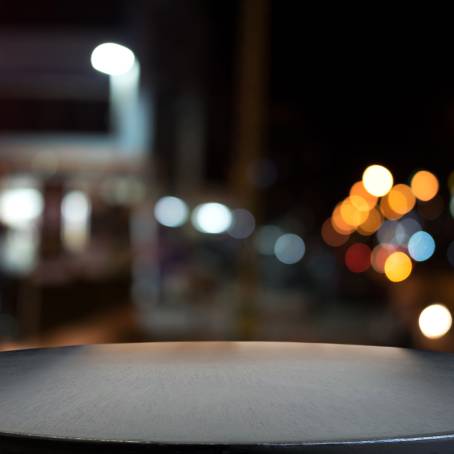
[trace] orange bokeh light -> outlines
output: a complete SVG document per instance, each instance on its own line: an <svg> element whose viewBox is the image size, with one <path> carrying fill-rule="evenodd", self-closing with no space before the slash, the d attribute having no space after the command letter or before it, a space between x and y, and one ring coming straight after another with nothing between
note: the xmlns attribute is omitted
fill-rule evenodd
<svg viewBox="0 0 454 454"><path fill-rule="evenodd" d="M362 211L369 211L375 207L377 203L378 198L370 194L365 188L362 181L358 181L351 187L350 194L350 200L353 205L358 209Z"/></svg>
<svg viewBox="0 0 454 454"><path fill-rule="evenodd" d="M408 185L402 184L398 184L394 186L386 197L389 208L394 212L400 215L404 215L411 211L415 204L416 200L414 195L411 189Z"/></svg>
<svg viewBox="0 0 454 454"><path fill-rule="evenodd" d="M338 204L334 210L332 215L331 218L331 223L334 229L335 230L339 233L343 235L348 235L354 231L354 227L353 227L345 222L342 217L340 211L340 204Z"/></svg>
<svg viewBox="0 0 454 454"><path fill-rule="evenodd" d="M364 222L365 222L368 216L368 211L362 211L357 208L351 203L350 198L347 198L341 203L340 208L340 214L344 222L348 225L355 228Z"/></svg>
<svg viewBox="0 0 454 454"><path fill-rule="evenodd" d="M368 217L363 223L358 226L358 233L364 236L368 236L373 234L379 229L383 222L383 218L379 211L374 207L369 213Z"/></svg>
<svg viewBox="0 0 454 454"><path fill-rule="evenodd" d="M391 254L397 250L396 246L389 244L380 244L376 245L372 251L371 258L371 264L374 270L379 273L385 273L384 268L386 260Z"/></svg>
<svg viewBox="0 0 454 454"><path fill-rule="evenodd" d="M439 183L437 177L429 171L421 170L416 173L413 177L411 181L411 189L416 198L422 201L428 201L435 197L438 192L439 188Z"/></svg>
<svg viewBox="0 0 454 454"><path fill-rule="evenodd" d="M384 217L390 220L396 220L402 217L402 214L400 214L394 211L391 207L387 196L386 196L381 199L379 209L380 207L380 211Z"/></svg>
<svg viewBox="0 0 454 454"><path fill-rule="evenodd" d="M321 230L321 235L326 244L333 247L337 247L341 246L347 242L349 238L349 234L345 235L340 233L334 229L331 219L327 219L323 224Z"/></svg>

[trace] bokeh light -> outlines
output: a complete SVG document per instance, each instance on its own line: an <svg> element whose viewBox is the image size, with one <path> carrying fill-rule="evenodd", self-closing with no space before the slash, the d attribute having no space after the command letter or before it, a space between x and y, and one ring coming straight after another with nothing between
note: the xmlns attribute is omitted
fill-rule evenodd
<svg viewBox="0 0 454 454"><path fill-rule="evenodd" d="M353 205L358 209L363 211L367 211L371 210L376 206L378 198L370 194L365 188L362 181L357 181L352 187L350 191L350 200Z"/></svg>
<svg viewBox="0 0 454 454"><path fill-rule="evenodd" d="M355 243L348 248L345 255L345 264L350 271L356 273L360 273L366 271L370 266L371 262L370 260L371 252L370 248L366 245L362 243Z"/></svg>
<svg viewBox="0 0 454 454"><path fill-rule="evenodd" d="M415 233L420 230L422 230L421 225L417 220L411 217L407 217L405 218L404 218L399 221L399 225L403 227L405 231L408 238Z"/></svg>
<svg viewBox="0 0 454 454"><path fill-rule="evenodd" d="M358 226L358 233L364 236L369 236L376 232L381 226L383 222L383 218L379 211L374 207L369 213L367 219L363 223Z"/></svg>
<svg viewBox="0 0 454 454"><path fill-rule="evenodd" d="M385 262L384 268L385 274L388 279L393 282L399 282L403 281L409 277L411 273L412 269L412 263L410 257L405 253L400 251L396 251L389 255Z"/></svg>
<svg viewBox="0 0 454 454"><path fill-rule="evenodd" d="M416 261L424 261L429 259L433 254L435 250L435 242L432 236L428 233L424 231L420 231L413 234L410 238L408 244L408 251L411 257Z"/></svg>
<svg viewBox="0 0 454 454"><path fill-rule="evenodd" d="M452 315L448 308L442 304L436 303L437 304L432 304L425 308L420 314L418 322L420 330L424 336L430 339L437 339L446 335L451 328L452 324Z"/></svg>
<svg viewBox="0 0 454 454"><path fill-rule="evenodd" d="M201 232L211 234L219 234L228 230L232 222L232 215L230 209L221 203L211 202L199 205L195 208L192 214L191 221L196 229Z"/></svg>
<svg viewBox="0 0 454 454"><path fill-rule="evenodd" d="M387 194L391 190L393 183L393 177L390 171L386 167L379 165L375 164L367 167L363 174L362 179L363 184L366 190L372 195L377 197L381 197Z"/></svg>
<svg viewBox="0 0 454 454"><path fill-rule="evenodd" d="M401 245L405 244L408 239L408 236L403 226L400 222L394 221L385 221L380 228L377 233L377 237L380 243L385 244L390 244Z"/></svg>
<svg viewBox="0 0 454 454"><path fill-rule="evenodd" d="M388 205L391 210L395 213L400 215L404 215L411 211L415 205L416 200L414 195L410 187L404 184L396 184L386 196Z"/></svg>
<svg viewBox="0 0 454 454"><path fill-rule="evenodd" d="M361 224L366 221L367 217L368 217L368 213L367 209L364 211L358 209L351 203L350 198L346 198L340 205L340 215L343 221L348 225L354 228L358 227Z"/></svg>
<svg viewBox="0 0 454 454"><path fill-rule="evenodd" d="M339 233L344 235L348 235L356 229L344 221L340 210L341 204L338 204L334 210L332 214L331 221L333 228Z"/></svg>
<svg viewBox="0 0 454 454"><path fill-rule="evenodd" d="M421 170L416 173L413 177L411 181L411 189L416 198L422 201L428 201L435 197L438 192L439 188L439 184L438 180L436 176L430 172L425 170Z"/></svg>
<svg viewBox="0 0 454 454"><path fill-rule="evenodd" d="M331 219L327 219L323 224L321 230L321 235L326 244L333 247L337 247L341 246L347 242L349 238L349 235L344 235L336 231L331 223Z"/></svg>
<svg viewBox="0 0 454 454"><path fill-rule="evenodd" d="M371 254L371 264L373 269L377 272L382 274L385 272L384 269L385 263L387 259L392 253L396 251L396 246L391 244L380 244L375 246Z"/></svg>
<svg viewBox="0 0 454 454"><path fill-rule="evenodd" d="M93 68L108 75L115 76L127 73L134 66L135 60L134 53L126 47L115 43L104 43L97 46L93 51L91 55L91 63Z"/></svg>
<svg viewBox="0 0 454 454"><path fill-rule="evenodd" d="M293 264L299 262L303 257L305 253L306 248L303 239L299 236L295 234L291 233L287 233L280 236L277 240L274 246L274 253L277 259L281 262L285 264Z"/></svg>
<svg viewBox="0 0 454 454"><path fill-rule="evenodd" d="M182 225L187 221L189 212L187 204L182 199L171 196L164 196L158 200L154 208L154 216L159 223L167 227L178 227Z"/></svg>
<svg viewBox="0 0 454 454"><path fill-rule="evenodd" d="M256 234L254 243L256 248L258 252L264 255L274 255L274 247L277 240L283 233L282 229L275 225L264 225L258 229Z"/></svg>
<svg viewBox="0 0 454 454"><path fill-rule="evenodd" d="M403 214L400 214L394 211L391 207L387 196L386 196L381 199L379 207L381 212L384 217L390 220L397 220L401 218Z"/></svg>
<svg viewBox="0 0 454 454"><path fill-rule="evenodd" d="M79 252L84 250L88 243L89 237L89 229L91 210L91 203L89 198L83 191L70 191L62 198L61 210L63 226L63 241L66 249L72 252Z"/></svg>
<svg viewBox="0 0 454 454"><path fill-rule="evenodd" d="M236 239L243 239L247 238L253 234L255 227L255 219L251 212L245 209L240 208L232 211L233 220L232 224L228 230L229 235Z"/></svg>
<svg viewBox="0 0 454 454"><path fill-rule="evenodd" d="M38 219L42 212L44 203L41 192L35 188L11 188L9 189L5 189L0 195L0 220L5 224L13 228L25 228L29 226Z"/></svg>

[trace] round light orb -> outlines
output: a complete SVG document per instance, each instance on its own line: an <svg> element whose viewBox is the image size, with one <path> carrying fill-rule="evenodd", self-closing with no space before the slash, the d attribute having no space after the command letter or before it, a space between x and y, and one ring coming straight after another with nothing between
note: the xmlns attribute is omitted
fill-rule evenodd
<svg viewBox="0 0 454 454"><path fill-rule="evenodd" d="M228 207L220 203L211 202L198 205L193 211L191 219L193 226L199 231L203 233L214 234L219 234L228 230L232 223L232 213Z"/></svg>
<svg viewBox="0 0 454 454"><path fill-rule="evenodd" d="M135 62L135 57L133 52L125 46L113 43L104 43L97 46L93 51L91 55L91 63L94 69L103 73L113 76L121 75L126 73L131 70Z"/></svg>
<svg viewBox="0 0 454 454"><path fill-rule="evenodd" d="M411 273L412 269L412 263L410 257L405 253L400 251L396 251L389 255L386 260L384 266L384 271L386 276L390 281L395 283L403 281L408 278Z"/></svg>
<svg viewBox="0 0 454 454"><path fill-rule="evenodd" d="M452 325L452 314L446 306L436 303L438 304L432 304L425 308L420 314L418 322L420 330L424 336L430 339L436 339L444 336L450 329Z"/></svg>
<svg viewBox="0 0 454 454"><path fill-rule="evenodd" d="M434 174L430 172L425 170L421 170L416 173L413 177L411 181L411 189L416 198L422 201L428 201L432 199L437 195L439 188L439 183L437 178Z"/></svg>
<svg viewBox="0 0 454 454"><path fill-rule="evenodd" d="M275 225L264 225L258 229L254 241L255 246L258 252L263 255L274 255L274 246L277 240L283 233L282 229Z"/></svg>
<svg viewBox="0 0 454 454"><path fill-rule="evenodd" d="M393 177L390 171L386 167L379 165L375 164L366 168L362 176L362 180L364 187L368 193L376 197L381 197L387 194L391 189L393 185Z"/></svg>
<svg viewBox="0 0 454 454"><path fill-rule="evenodd" d="M293 264L299 262L303 257L305 253L306 248L303 239L299 236L295 234L291 233L287 233L280 236L277 240L274 246L274 253L277 259L281 262L285 264Z"/></svg>
<svg viewBox="0 0 454 454"><path fill-rule="evenodd" d="M255 226L255 219L251 212L245 209L239 209L232 210L233 219L232 224L228 230L228 234L232 237L236 239L244 239L249 237L254 232Z"/></svg>
<svg viewBox="0 0 454 454"><path fill-rule="evenodd" d="M187 204L180 198L172 196L164 196L158 200L154 208L154 215L156 220L161 224L165 226L174 228L179 227L187 221L189 212Z"/></svg>
<svg viewBox="0 0 454 454"><path fill-rule="evenodd" d="M433 254L435 250L435 242L432 236L428 233L424 231L418 231L411 236L408 242L408 250L411 257L416 261L424 261L429 259Z"/></svg>

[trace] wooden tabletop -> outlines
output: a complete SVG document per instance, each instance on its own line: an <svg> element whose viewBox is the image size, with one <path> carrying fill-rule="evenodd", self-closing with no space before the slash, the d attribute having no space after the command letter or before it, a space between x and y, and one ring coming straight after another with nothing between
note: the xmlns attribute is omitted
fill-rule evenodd
<svg viewBox="0 0 454 454"><path fill-rule="evenodd" d="M184 342L100 345L26 350L0 353L0 453L120 452L237 453L241 452L362 453L450 453L454 452L454 355L389 348L296 343Z"/></svg>

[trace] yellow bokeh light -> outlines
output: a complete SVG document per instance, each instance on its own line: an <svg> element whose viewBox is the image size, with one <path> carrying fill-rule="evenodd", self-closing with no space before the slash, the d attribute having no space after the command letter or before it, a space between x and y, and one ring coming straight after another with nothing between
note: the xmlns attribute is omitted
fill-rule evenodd
<svg viewBox="0 0 454 454"><path fill-rule="evenodd" d="M403 252L397 251L388 256L385 262L384 268L385 274L390 281L395 282L400 282L408 278L411 273L412 269L412 264L411 260L409 256Z"/></svg>
<svg viewBox="0 0 454 454"><path fill-rule="evenodd" d="M340 204L338 204L334 210L332 215L331 218L331 223L334 229L335 230L339 233L343 235L348 235L354 231L354 227L353 227L345 222L342 217L340 211Z"/></svg>
<svg viewBox="0 0 454 454"><path fill-rule="evenodd" d="M374 207L369 213L368 217L363 223L358 226L358 233L364 236L368 236L373 234L379 229L382 224L383 220L382 216L379 211Z"/></svg>
<svg viewBox="0 0 454 454"><path fill-rule="evenodd" d="M416 198L422 201L428 201L435 197L438 192L439 188L439 183L437 177L429 171L422 170L417 172L413 177L411 181L411 189Z"/></svg>
<svg viewBox="0 0 454 454"><path fill-rule="evenodd" d="M357 208L351 203L350 198L346 198L340 205L340 214L344 222L348 225L355 228L364 222L365 222L368 216L368 211L362 211Z"/></svg>
<svg viewBox="0 0 454 454"><path fill-rule="evenodd" d="M386 167L379 165L375 164L367 167L363 174L362 179L363 184L367 192L372 195L377 197L381 197L387 194L391 189L393 185L393 177L390 171Z"/></svg>
<svg viewBox="0 0 454 454"><path fill-rule="evenodd" d="M376 206L377 202L377 197L374 196L367 192L363 185L362 181L357 181L352 187L350 191L350 200L353 205L358 209L362 211L368 211L372 209Z"/></svg>
<svg viewBox="0 0 454 454"><path fill-rule="evenodd" d="M415 197L411 189L408 185L402 184L396 184L391 190L386 197L387 199L387 204L392 211L400 215L404 215L412 210L416 202Z"/></svg>
<svg viewBox="0 0 454 454"><path fill-rule="evenodd" d="M424 336L430 339L436 339L445 335L450 329L452 325L452 317L451 313L447 307L441 304L431 304L422 311L419 317L418 323L421 331Z"/></svg>

